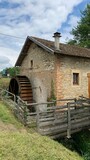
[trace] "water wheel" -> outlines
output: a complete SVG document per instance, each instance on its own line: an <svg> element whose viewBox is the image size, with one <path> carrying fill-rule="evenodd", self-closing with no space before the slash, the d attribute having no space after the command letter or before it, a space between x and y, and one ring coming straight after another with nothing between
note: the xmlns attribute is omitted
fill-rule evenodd
<svg viewBox="0 0 90 160"><path fill-rule="evenodd" d="M9 92L10 92L16 95L16 96L20 96L20 97L22 100L27 102L28 103L32 103L33 101L33 97L31 84L29 80L26 76L15 76L17 77L13 77L10 82L9 85Z"/></svg>

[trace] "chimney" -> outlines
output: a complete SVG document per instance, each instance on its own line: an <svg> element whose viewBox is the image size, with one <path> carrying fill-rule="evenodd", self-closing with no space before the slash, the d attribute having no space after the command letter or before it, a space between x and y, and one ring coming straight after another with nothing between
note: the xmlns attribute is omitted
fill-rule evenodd
<svg viewBox="0 0 90 160"><path fill-rule="evenodd" d="M61 36L61 33L57 32L55 32L53 38L54 36L55 40L54 45L56 50L60 50L59 45L59 40Z"/></svg>

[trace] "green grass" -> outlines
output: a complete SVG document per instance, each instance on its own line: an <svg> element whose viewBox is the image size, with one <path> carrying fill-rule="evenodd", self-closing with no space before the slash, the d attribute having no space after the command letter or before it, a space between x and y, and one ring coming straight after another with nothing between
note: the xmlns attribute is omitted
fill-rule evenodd
<svg viewBox="0 0 90 160"><path fill-rule="evenodd" d="M9 109L8 108L3 102L0 102L0 121L4 122L6 124L12 124L17 127L21 127L22 125L23 124L19 123L12 113L13 112Z"/></svg>
<svg viewBox="0 0 90 160"><path fill-rule="evenodd" d="M1 132L0 137L0 160L19 160L82 160L82 159L78 154L67 149L62 145L46 137L43 137L36 133L32 134L28 133L29 134L16 133L18 134L14 133L10 134L6 133L2 134Z"/></svg>
<svg viewBox="0 0 90 160"><path fill-rule="evenodd" d="M0 88L6 89L7 88L8 88L10 80L10 78L0 78Z"/></svg>
<svg viewBox="0 0 90 160"><path fill-rule="evenodd" d="M17 130L14 132L13 132L6 130L2 132L1 130L0 133L0 160L84 160L74 151L72 151L68 149L61 144L47 137L44 137L35 132L36 131L32 132L29 129L25 131L27 132L20 132ZM1 103L0 104L0 123L2 120L5 125L13 124L15 127L20 126L20 128L24 128L23 127L12 114L11 110L8 110L7 106L5 104Z"/></svg>

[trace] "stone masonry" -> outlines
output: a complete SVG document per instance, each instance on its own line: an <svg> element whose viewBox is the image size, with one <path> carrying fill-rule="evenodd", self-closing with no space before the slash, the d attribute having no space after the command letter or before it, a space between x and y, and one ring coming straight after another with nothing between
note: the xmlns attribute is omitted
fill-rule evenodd
<svg viewBox="0 0 90 160"><path fill-rule="evenodd" d="M75 57L67 56L59 56L57 62L57 78L58 76L57 81L57 99L64 98L76 98L83 95L83 96L88 97L88 79L87 74L90 73L90 60L86 58ZM73 85L73 73L79 73L79 85Z"/></svg>
<svg viewBox="0 0 90 160"><path fill-rule="evenodd" d="M53 80L54 93L56 98L56 99L67 98L77 98L77 97L82 95L86 97L88 97L88 82L87 73L90 73L90 61L88 58L84 58L72 56L60 55L52 53L49 53L40 47L39 47L35 44L33 42L29 49L27 55L24 59L21 65L21 75L25 75L29 78L32 85L33 93L33 98L35 102L44 102L51 98L52 91L52 87L51 85ZM79 73L79 85L73 85L73 73ZM33 67L31 63L31 62L33 61Z"/></svg>

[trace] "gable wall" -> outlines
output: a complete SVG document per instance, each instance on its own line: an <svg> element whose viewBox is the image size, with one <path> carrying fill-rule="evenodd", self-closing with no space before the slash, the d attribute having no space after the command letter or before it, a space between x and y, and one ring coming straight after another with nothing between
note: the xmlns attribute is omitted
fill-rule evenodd
<svg viewBox="0 0 90 160"><path fill-rule="evenodd" d="M86 97L88 97L88 82L87 73L90 73L90 59L84 58L65 56L61 56L57 58L57 99L64 98L74 98L82 95ZM79 73L79 85L73 85L73 73Z"/></svg>
<svg viewBox="0 0 90 160"><path fill-rule="evenodd" d="M40 101L44 102L48 100L47 99L51 97L51 92L52 88L51 90L52 81L55 82L55 55L51 53L49 53L42 49L36 45L32 43L32 44L29 50L28 51L27 55L23 61L21 67L20 75L21 73L21 75L25 75L30 79L33 89L33 95L35 102L42 102ZM33 68L31 68L31 60L33 60Z"/></svg>

